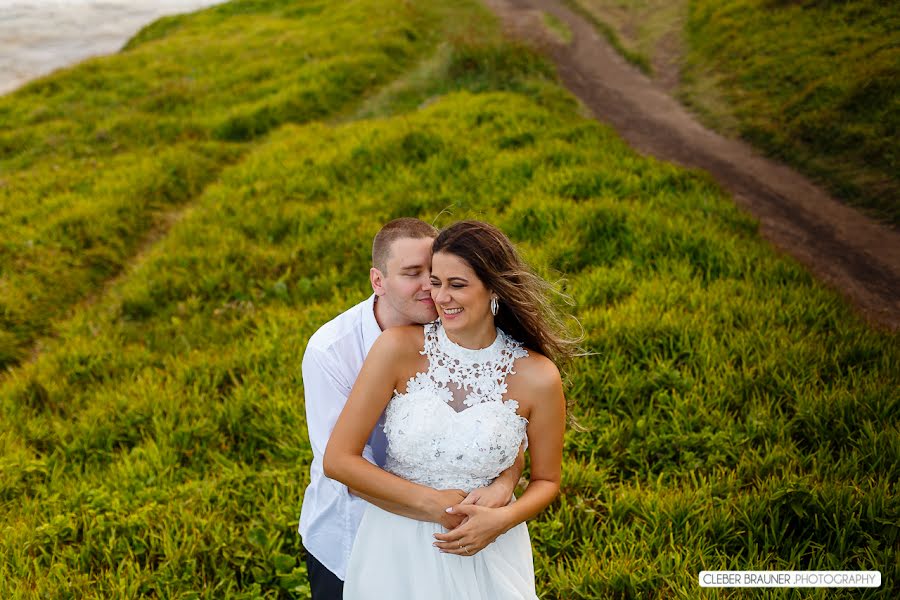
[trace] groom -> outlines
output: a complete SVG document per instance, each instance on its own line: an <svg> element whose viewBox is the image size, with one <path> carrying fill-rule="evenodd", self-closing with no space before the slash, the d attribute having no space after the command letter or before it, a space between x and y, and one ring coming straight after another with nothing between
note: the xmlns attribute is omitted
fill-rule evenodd
<svg viewBox="0 0 900 600"><path fill-rule="evenodd" d="M309 485L303 499L299 528L307 555L307 567L313 600L337 600L341 598L351 548L367 501L391 512L419 520L439 522L448 530L457 527L465 517L444 512L447 507L463 503L497 506L505 505L511 496L522 470L522 457L488 487L474 490L467 496L457 490L434 490L403 505L390 503L358 493L324 476L322 462L328 439L354 384L368 351L382 331L390 327L429 323L438 317L430 293L431 246L437 232L433 226L415 218L400 218L387 223L374 237L370 278L374 294L322 326L309 340L302 361L308 431L313 453ZM387 443L382 427L383 416L370 436L363 454L367 460L383 468Z"/></svg>

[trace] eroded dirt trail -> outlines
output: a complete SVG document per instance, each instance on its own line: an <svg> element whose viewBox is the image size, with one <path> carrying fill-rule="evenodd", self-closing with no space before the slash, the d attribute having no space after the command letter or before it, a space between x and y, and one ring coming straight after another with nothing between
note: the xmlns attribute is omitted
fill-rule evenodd
<svg viewBox="0 0 900 600"><path fill-rule="evenodd" d="M485 0L485 4L497 13L511 33L536 43L554 60L563 83L590 109L596 118L614 127L631 146L643 153L686 166L706 170L735 197L736 203L759 219L762 236L806 266L813 274L845 296L871 324L893 331L900 331L900 233L871 219L835 199L794 170L764 157L744 142L728 139L704 127L681 104L645 75L624 60L588 22L565 7L560 0ZM545 30L541 12L552 14L565 23L572 32L571 44L563 44Z"/></svg>

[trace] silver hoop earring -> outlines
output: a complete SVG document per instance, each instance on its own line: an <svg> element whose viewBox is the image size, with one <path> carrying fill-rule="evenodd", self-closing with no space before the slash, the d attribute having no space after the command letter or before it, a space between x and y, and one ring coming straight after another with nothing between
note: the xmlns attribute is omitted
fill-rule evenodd
<svg viewBox="0 0 900 600"><path fill-rule="evenodd" d="M490 303L490 307L492 314L492 315L496 316L499 308L499 303L497 297L492 297Z"/></svg>

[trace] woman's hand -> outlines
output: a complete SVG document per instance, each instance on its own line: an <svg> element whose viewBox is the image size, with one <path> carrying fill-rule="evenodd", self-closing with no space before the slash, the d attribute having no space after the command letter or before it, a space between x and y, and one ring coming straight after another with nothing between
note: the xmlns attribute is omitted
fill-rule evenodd
<svg viewBox="0 0 900 600"><path fill-rule="evenodd" d="M498 536L507 531L511 526L505 508L489 508L471 504L459 504L447 510L452 514L460 514L465 515L466 519L460 526L447 533L433 535L438 541L432 544L443 552L463 556L472 556L492 543Z"/></svg>

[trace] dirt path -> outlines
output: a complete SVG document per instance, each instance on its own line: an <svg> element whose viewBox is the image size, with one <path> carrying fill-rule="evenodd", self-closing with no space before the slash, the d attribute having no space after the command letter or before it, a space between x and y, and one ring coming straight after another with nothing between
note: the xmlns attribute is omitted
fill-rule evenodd
<svg viewBox="0 0 900 600"><path fill-rule="evenodd" d="M900 233L880 224L836 200L794 170L764 157L745 143L725 138L704 127L662 88L624 60L584 19L566 8L560 0L484 0L514 35L530 40L546 51L554 60L563 83L590 109L597 119L611 125L635 150L689 167L706 170L735 198L737 204L758 218L762 235L811 270L813 274L847 298L871 324L893 331L900 331ZM574 36L567 46L546 31L540 11L554 15L568 26Z"/></svg>

